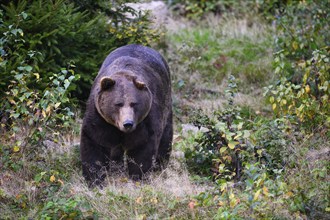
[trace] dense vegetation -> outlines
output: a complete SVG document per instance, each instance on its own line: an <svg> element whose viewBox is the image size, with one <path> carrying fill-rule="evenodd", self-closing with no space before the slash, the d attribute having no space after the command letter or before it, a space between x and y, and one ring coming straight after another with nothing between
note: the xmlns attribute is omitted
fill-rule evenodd
<svg viewBox="0 0 330 220"><path fill-rule="evenodd" d="M160 31L152 29L147 15L142 15L126 5L124 1L77 1L73 0L37 1L20 0L16 1L2 1L0 9L0 173L0 219L236 219L330 219L329 188L330 124L329 23L330 5L328 1L225 1L199 1L193 0L173 1L171 6L175 24L184 24L184 28L171 27L166 34L165 41L160 42ZM175 113L176 131L173 156L169 166L164 172L152 174L147 182L132 182L124 173L108 177L108 187L89 189L81 177L79 154L80 103L85 102L91 84L104 57L115 48L133 42L158 47L168 60L172 73L173 95ZM187 131L188 126L193 132Z"/></svg>

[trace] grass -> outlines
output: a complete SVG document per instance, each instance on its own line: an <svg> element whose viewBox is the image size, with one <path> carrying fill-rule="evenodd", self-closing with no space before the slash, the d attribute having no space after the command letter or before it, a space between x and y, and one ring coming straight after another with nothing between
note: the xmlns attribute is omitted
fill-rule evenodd
<svg viewBox="0 0 330 220"><path fill-rule="evenodd" d="M79 219L84 218L115 219L143 219L147 218L158 219L178 218L187 219L191 218L194 214L188 207L189 202L193 199L193 197L204 190L206 186L199 186L195 184L190 180L188 172L183 163L172 157L169 167L161 172L152 174L148 181L142 182L134 182L128 179L126 173L111 175L107 178L105 187L101 189L97 188L92 189L88 188L81 174L79 163L75 163L79 157L77 153L77 146L67 143L66 147L61 145L60 150L52 148L45 149L44 154L39 156L45 161L40 162L43 172L37 172L29 169L35 166L36 161L24 161L25 168L18 172L11 172L10 169L5 169L5 172L1 174L1 184L0 199L1 219L45 219L49 218L54 219L75 217ZM200 215L207 217L203 214Z"/></svg>
<svg viewBox="0 0 330 220"><path fill-rule="evenodd" d="M171 68L174 94L174 105L178 111L176 115L181 122L189 118L190 109L201 109L205 112L209 113L224 106L225 102L225 96L224 92L227 85L227 79L230 74L235 76L238 81L239 91L239 95L235 101L240 105L249 105L256 111L266 111L264 103L263 105L262 89L268 82L274 78L272 70L272 56L273 32L272 27L256 18L247 18L238 19L232 16L216 17L210 16L202 23L192 23L185 21L185 28L177 24L169 28L167 35L167 44L166 57Z"/></svg>
<svg viewBox="0 0 330 220"><path fill-rule="evenodd" d="M209 84L213 86L219 85L227 75L231 74L239 78L244 81L243 88L245 88L245 83L262 86L272 73L271 63L272 61L272 31L270 27L261 23L249 23L246 19L238 20L233 17L226 18L212 17L204 23L193 25L182 30L169 34L168 46L174 48L168 54L170 61L173 54L179 54L179 58L175 62L181 62L189 71L185 74L195 73L199 75L197 81ZM184 73L178 74L181 78ZM176 73L177 69L172 72Z"/></svg>

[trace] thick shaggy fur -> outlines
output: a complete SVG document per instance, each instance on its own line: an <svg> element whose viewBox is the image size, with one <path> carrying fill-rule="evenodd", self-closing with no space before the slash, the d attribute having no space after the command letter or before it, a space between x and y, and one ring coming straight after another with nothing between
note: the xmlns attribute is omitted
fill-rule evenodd
<svg viewBox="0 0 330 220"><path fill-rule="evenodd" d="M128 171L130 176L134 178L140 178L156 164L163 165L167 163L171 150L173 132L172 121L172 108L170 72L167 63L159 53L150 48L139 45L129 45L117 49L107 56L93 84L88 101L81 132L81 142L80 147L83 175L90 184L98 184L104 180L104 168L108 168L113 163L122 164L125 152L128 159Z"/></svg>

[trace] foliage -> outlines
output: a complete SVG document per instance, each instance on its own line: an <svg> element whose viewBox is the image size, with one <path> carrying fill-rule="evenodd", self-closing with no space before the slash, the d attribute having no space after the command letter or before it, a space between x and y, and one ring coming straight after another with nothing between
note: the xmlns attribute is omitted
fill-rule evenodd
<svg viewBox="0 0 330 220"><path fill-rule="evenodd" d="M10 72L16 69L22 61L29 60L28 64L34 67L44 81L38 85L40 89L44 89L52 72L56 72L70 64L74 64L76 67L75 72L82 77L73 83L70 89L77 98L84 101L88 96L91 84L102 62L110 51L120 46L131 43L150 44L158 35L155 30L150 30L148 18L139 14L131 8L124 5L124 1L120 1L115 4L105 1L74 1L64 0L48 1L40 0L36 1L20 0L13 2L9 2L1 5L2 13L2 25L0 25L1 39L1 58L6 64L1 66L1 75L2 81L0 87L1 92L5 92L8 84L15 76ZM29 54L32 50L36 54L31 60ZM134 18L129 18L126 14L132 14ZM109 8L113 9L111 11L107 10Z"/></svg>
<svg viewBox="0 0 330 220"><path fill-rule="evenodd" d="M235 81L235 77L231 76L229 78L228 88L226 91L228 98L228 107L222 111L215 112L213 120L204 115L199 115L193 123L199 127L204 126L209 130L195 140L197 144L193 149L187 148L185 154L188 166L191 170L203 175L211 176L217 179L221 178L229 180L234 179L239 180L241 176L242 163L253 160L250 155L254 155L254 147L250 139L250 131L245 127L247 126L243 118L240 117L240 108L236 107L233 102L234 97L237 92L237 85ZM262 155L262 150L258 150L259 157Z"/></svg>
<svg viewBox="0 0 330 220"><path fill-rule="evenodd" d="M268 17L270 13L275 13L276 9L280 6L285 5L286 1L274 0L251 0L247 1L243 0L235 0L237 1L229 0L186 0L182 1L174 0L172 4L174 8L180 8L180 14L189 18L194 19L198 19L207 17L207 15L211 13L217 15L223 15L234 14L238 18L245 15L252 13L258 13L264 16Z"/></svg>
<svg viewBox="0 0 330 220"><path fill-rule="evenodd" d="M195 0L185 0L183 1L174 1L173 5L182 5L182 13L188 17L192 18L196 18L201 16L208 12L213 11L217 11L219 5L219 1L215 0L207 1L201 0L203 1Z"/></svg>
<svg viewBox="0 0 330 220"><path fill-rule="evenodd" d="M14 152L20 151L20 145L35 144L46 138L46 134L50 131L64 129L70 127L74 114L67 105L69 101L68 94L68 89L73 80L76 78L72 69L62 69L60 73L52 75L49 79L49 83L43 91L35 88L34 85L38 85L43 80L33 67L23 62L21 66L17 67L17 70L13 70L14 79L10 81L10 85L8 85L8 91L5 92L6 97L1 100L1 109L4 119L5 119L1 125L1 127L9 130L10 138L19 139L21 134L25 132L24 139L19 141L20 144L15 146ZM35 80L34 84L30 84L30 80ZM30 129L23 128L27 125ZM34 55L31 52L31 57Z"/></svg>
<svg viewBox="0 0 330 220"><path fill-rule="evenodd" d="M47 202L45 206L42 210L41 209L40 216L39 215L38 218L43 219L80 219L84 216L83 215L82 211L78 208L77 209L78 201L75 200L70 198L71 199L56 199L52 201Z"/></svg>
<svg viewBox="0 0 330 220"><path fill-rule="evenodd" d="M186 116L196 127L205 132L186 136L176 133L171 166L161 172L153 173L148 181L136 182L127 179L125 174L112 175L107 179L108 185L103 188L88 189L80 172L78 134L79 120L74 120L70 91L75 90L74 85L81 72L76 60L70 58L52 70L41 69L41 58L46 57L44 51L28 49L27 30L20 25L31 20L33 15L25 10L17 14L17 19L7 23L7 9L1 13L0 70L2 95L0 102L1 135L0 144L0 219L227 219L329 219L329 132L329 105L327 101L329 94L329 59L326 34L327 24L324 19L325 1L271 1L221 1L232 5L261 3L254 9L238 8L234 10L245 12L239 18L222 16L221 22L215 23L216 17L209 16L194 26L181 30L169 37L168 58L173 75L174 101L182 105L176 108L176 116L180 123L186 123ZM106 33L118 42L123 43L132 39L144 38L143 31L134 27L142 24L128 22L121 26L121 12L131 12L128 8L116 8L125 1L108 2L102 1L73 1L74 7L73 13L82 13L89 22L99 15L101 24L103 14L118 14L118 26L111 24L106 28ZM248 10L270 16L275 13L277 33L274 57L274 69L270 66L271 31L263 25L255 25L249 18ZM266 101L271 105L264 105L259 88L273 78L275 73L277 80L273 85L266 88ZM248 99L260 96L258 106L239 102L243 95L242 91L249 92ZM221 100L221 105L210 108L208 100ZM79 42L84 42L84 37L75 32L75 39ZM186 160L177 160L181 155L181 150L185 152ZM314 43L309 44L310 38L304 35L312 36ZM189 111L201 106L194 114ZM243 18L247 25L240 25ZM234 11L229 6L228 14ZM26 1L32 5L36 1ZM118 2L115 7L107 7ZM116 29L112 34L110 27ZM5 69L9 75L2 74ZM305 42L301 49L300 42Z"/></svg>
<svg viewBox="0 0 330 220"><path fill-rule="evenodd" d="M329 97L330 93L329 78L329 53L328 42L329 36L328 29L329 3L324 1L298 1L288 4L283 12L277 18L277 33L276 48L279 49L275 52L274 65L276 74L281 78L277 85L272 85L266 88L265 96L267 95L270 103L276 115L280 117L286 117L291 124L296 125L301 125L303 129L311 130L316 129L329 128Z"/></svg>
<svg viewBox="0 0 330 220"><path fill-rule="evenodd" d="M22 168L23 164L22 158L31 159L36 159L36 155L40 152L40 147L44 140L51 139L57 140L57 136L61 133L58 131L71 129L74 121L74 114L68 106L69 98L68 93L70 85L76 78L72 69L62 69L58 74L53 74L48 80L49 82L44 90L37 89L36 86L42 83L42 79L34 66L28 65L28 61L22 61L20 66L16 69L11 71L14 76L9 85L4 97L0 100L1 106L1 134L2 138L1 143L1 160L5 167L17 171ZM28 55L33 59L35 53L31 50ZM72 132L76 132L74 129Z"/></svg>
<svg viewBox="0 0 330 220"><path fill-rule="evenodd" d="M323 127L329 127L329 114L330 109L329 105L330 85L329 86L330 79L329 72L330 68L329 61L329 56L328 56L320 51L314 51L312 59L305 61L301 61L300 65L298 68L303 74L303 81L299 84L295 84L289 81L285 78L282 78L279 85L271 86L267 87L265 94L269 97L269 101L272 105L272 108L277 115L281 117L286 117L290 122L294 124L297 122L305 128L310 129L314 129L321 125ZM280 63L278 67L280 67Z"/></svg>
<svg viewBox="0 0 330 220"><path fill-rule="evenodd" d="M301 71L296 69L301 62L306 62L311 57L313 52L317 50L327 50L326 48L329 44L329 16L330 8L329 10L330 3L327 1L288 1L287 5L279 5L277 12L274 12L274 18L276 22L276 26L277 36L275 44L276 52L283 50L282 52L287 61L292 63L294 65L288 66L289 70L280 72L281 76L293 77L293 75Z"/></svg>
<svg viewBox="0 0 330 220"><path fill-rule="evenodd" d="M329 165L327 158L329 151L329 80L328 32L325 33L328 28L329 3L325 1L287 1L288 3L274 4L269 12L276 13L276 22L277 34L274 57L274 72L279 79L276 84L267 87L265 94L275 114L272 118L258 116L249 123L247 118L243 118L243 128L249 132L248 138L235 143L234 148L247 145L239 151L239 159L242 171L240 179L232 179L238 175L219 175L215 182L216 186L209 191L203 192L197 196L198 206L204 208L219 209L214 218L219 219L241 219L252 218L256 219L291 218L293 214L298 218L329 219L329 205L327 187L329 187L329 176L324 172ZM220 117L210 120L202 119L206 116L201 115L202 121L209 121L201 126L205 126L210 130L205 134L196 138L198 144L195 150L188 149L188 165L201 174L212 175L211 169L218 166L214 162L218 160L227 171L233 172L233 167L226 164L220 152L222 145L224 153L229 150L230 136L235 142L235 137L226 134L237 135L239 131L235 125L236 116L229 120L221 121L223 115L228 119L228 106L221 112ZM191 162L196 158L206 158L204 164L199 166L203 171L208 167L208 172L201 173ZM316 148L320 159L309 159L311 151ZM224 124L221 132L213 128L218 124L218 120ZM237 115L234 110L229 108L230 116ZM286 8L276 8L285 4Z"/></svg>

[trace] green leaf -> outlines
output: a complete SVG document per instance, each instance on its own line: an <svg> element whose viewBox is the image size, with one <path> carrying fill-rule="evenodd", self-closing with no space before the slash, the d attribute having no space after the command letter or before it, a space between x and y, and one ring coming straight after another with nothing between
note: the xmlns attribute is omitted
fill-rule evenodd
<svg viewBox="0 0 330 220"><path fill-rule="evenodd" d="M38 183L39 182L40 182L42 178L46 173L47 172L42 172L38 174L37 174L34 179L34 181Z"/></svg>
<svg viewBox="0 0 330 220"><path fill-rule="evenodd" d="M53 84L57 86L61 83L56 79L54 81L53 79Z"/></svg>
<svg viewBox="0 0 330 220"><path fill-rule="evenodd" d="M276 74L280 73L281 69L279 66L277 68L276 66L275 73Z"/></svg>
<svg viewBox="0 0 330 220"><path fill-rule="evenodd" d="M26 71L31 72L32 69L34 69L30 66L26 66L25 69Z"/></svg>
<svg viewBox="0 0 330 220"><path fill-rule="evenodd" d="M70 85L70 83L68 79L65 79L64 82L64 88L67 89Z"/></svg>
<svg viewBox="0 0 330 220"><path fill-rule="evenodd" d="M20 115L20 113L15 113L10 115L12 116L10 117L14 117L12 118L17 119Z"/></svg>
<svg viewBox="0 0 330 220"><path fill-rule="evenodd" d="M221 147L220 150L220 154L224 153L227 149L227 147Z"/></svg>
<svg viewBox="0 0 330 220"><path fill-rule="evenodd" d="M17 74L16 76L15 74L15 79L20 80L23 78L23 74Z"/></svg>
<svg viewBox="0 0 330 220"><path fill-rule="evenodd" d="M250 135L250 131L246 130L244 130L243 133L243 138L249 138L251 134Z"/></svg>
<svg viewBox="0 0 330 220"><path fill-rule="evenodd" d="M233 150L238 143L239 145L239 142L235 141L231 141L228 143L228 147Z"/></svg>

